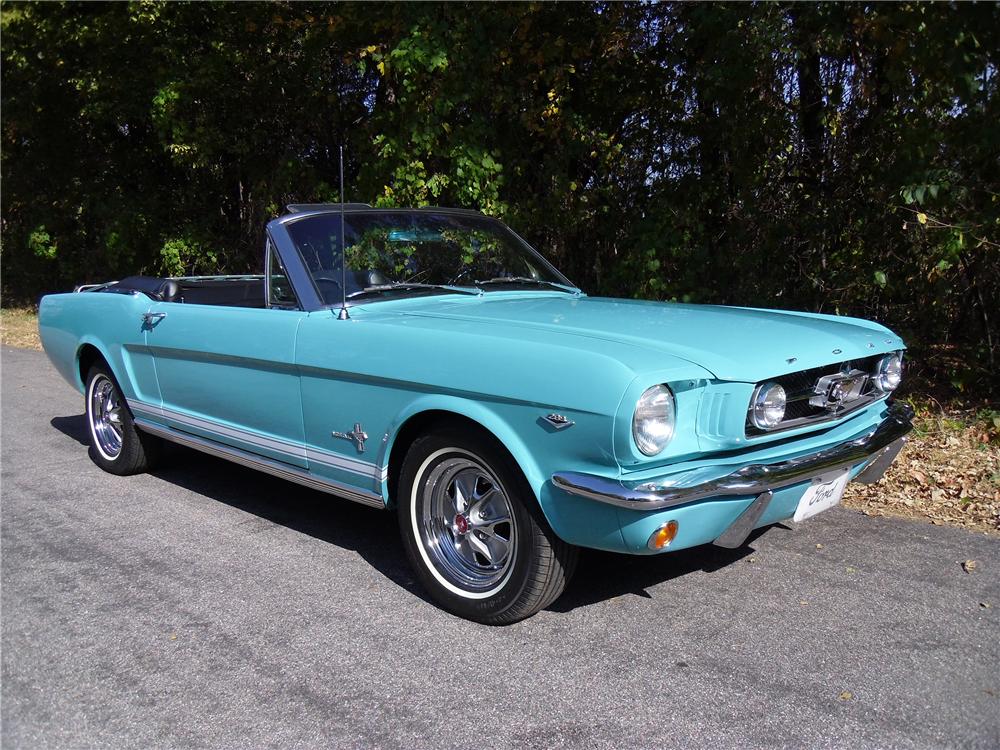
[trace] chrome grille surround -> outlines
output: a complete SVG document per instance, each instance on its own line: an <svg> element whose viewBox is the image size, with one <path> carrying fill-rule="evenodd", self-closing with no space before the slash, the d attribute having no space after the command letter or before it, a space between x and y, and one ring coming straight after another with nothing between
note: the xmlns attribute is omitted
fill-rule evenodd
<svg viewBox="0 0 1000 750"><path fill-rule="evenodd" d="M764 430L755 426L749 418L753 404L749 404L745 426L745 434L749 439L809 425L833 421L891 394L878 392L872 379L882 355L875 355L861 359L843 361L767 379L760 382L774 382L780 384L786 391L787 402L785 418L773 428ZM833 392L837 387L841 387L844 398L838 401Z"/></svg>

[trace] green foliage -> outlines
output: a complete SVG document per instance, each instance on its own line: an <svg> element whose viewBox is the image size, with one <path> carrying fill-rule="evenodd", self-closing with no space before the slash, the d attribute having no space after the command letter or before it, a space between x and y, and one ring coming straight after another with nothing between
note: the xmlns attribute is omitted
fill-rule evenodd
<svg viewBox="0 0 1000 750"><path fill-rule="evenodd" d="M58 251L57 247L52 241L50 234L46 231L44 226L39 226L28 234L28 247L35 257L51 260L55 259Z"/></svg>
<svg viewBox="0 0 1000 750"><path fill-rule="evenodd" d="M160 249L157 272L167 276L200 275L210 275L218 272L219 257L217 253L204 245L189 238L174 238L166 241Z"/></svg>
<svg viewBox="0 0 1000 750"><path fill-rule="evenodd" d="M348 198L383 205L458 205L503 217L589 292L670 300L812 309L874 318L896 328L914 345L917 366L965 391L996 388L1000 285L1000 6L994 3L798 4L597 3L585 4L7 3L0 6L2 52L3 293L13 299L134 273L243 272L261 267L264 224L290 202L338 200L337 145L345 145Z"/></svg>

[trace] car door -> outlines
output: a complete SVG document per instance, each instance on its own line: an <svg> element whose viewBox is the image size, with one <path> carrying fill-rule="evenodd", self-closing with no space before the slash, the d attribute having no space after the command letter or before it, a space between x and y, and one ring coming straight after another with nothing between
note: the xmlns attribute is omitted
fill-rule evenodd
<svg viewBox="0 0 1000 750"><path fill-rule="evenodd" d="M178 302L151 302L146 337L153 359L161 396L162 418L170 427L303 468L307 466L303 444L303 429L299 377L294 362L296 332L306 313L288 304L275 304L273 299L260 308Z"/></svg>
<svg viewBox="0 0 1000 750"><path fill-rule="evenodd" d="M162 316L146 334L160 386L162 417L171 427L205 437L281 461L306 467L302 444L302 410L297 373L294 366L295 332L304 313L290 310L267 310L167 302L152 303L150 313Z"/></svg>
<svg viewBox="0 0 1000 750"><path fill-rule="evenodd" d="M163 418L172 427L299 466L306 467L302 442L302 415L297 372L293 364L296 329L304 313L286 310L257 309L161 302L151 304L150 313L163 316L147 334L161 393Z"/></svg>

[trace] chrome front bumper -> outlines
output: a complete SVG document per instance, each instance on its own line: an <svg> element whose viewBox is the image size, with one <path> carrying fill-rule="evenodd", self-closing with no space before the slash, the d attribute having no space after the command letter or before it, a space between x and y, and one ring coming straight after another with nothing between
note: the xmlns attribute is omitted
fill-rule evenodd
<svg viewBox="0 0 1000 750"><path fill-rule="evenodd" d="M558 472L552 475L553 484L566 492L598 501L634 510L660 510L708 498L738 495L742 496L757 495L808 480L826 472L855 466L867 461L869 465L854 479L865 484L879 479L902 448L912 427L913 410L906 404L893 404L889 408L887 416L878 426L851 439L817 452L770 464L752 464L717 479L686 484L684 473L656 482L645 481L635 482L575 472Z"/></svg>

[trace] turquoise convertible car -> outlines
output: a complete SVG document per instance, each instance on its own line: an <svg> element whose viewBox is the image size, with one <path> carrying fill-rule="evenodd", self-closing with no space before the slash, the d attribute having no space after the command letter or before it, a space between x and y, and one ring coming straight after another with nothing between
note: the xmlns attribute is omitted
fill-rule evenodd
<svg viewBox="0 0 1000 750"><path fill-rule="evenodd" d="M838 503L848 481L877 481L903 445L912 414L889 398L901 381L903 341L873 322L827 315L588 297L503 223L473 211L439 208L384 210L361 204L297 205L268 224L261 275L172 278L133 277L42 298L38 323L45 350L59 372L84 395L92 458L102 469L120 476L145 471L155 462L165 439L367 505L395 510L409 561L434 601L455 614L485 623L508 623L531 615L558 598L572 574L580 546L633 554L655 554L709 543L738 548L755 528L787 520L800 521Z"/></svg>

